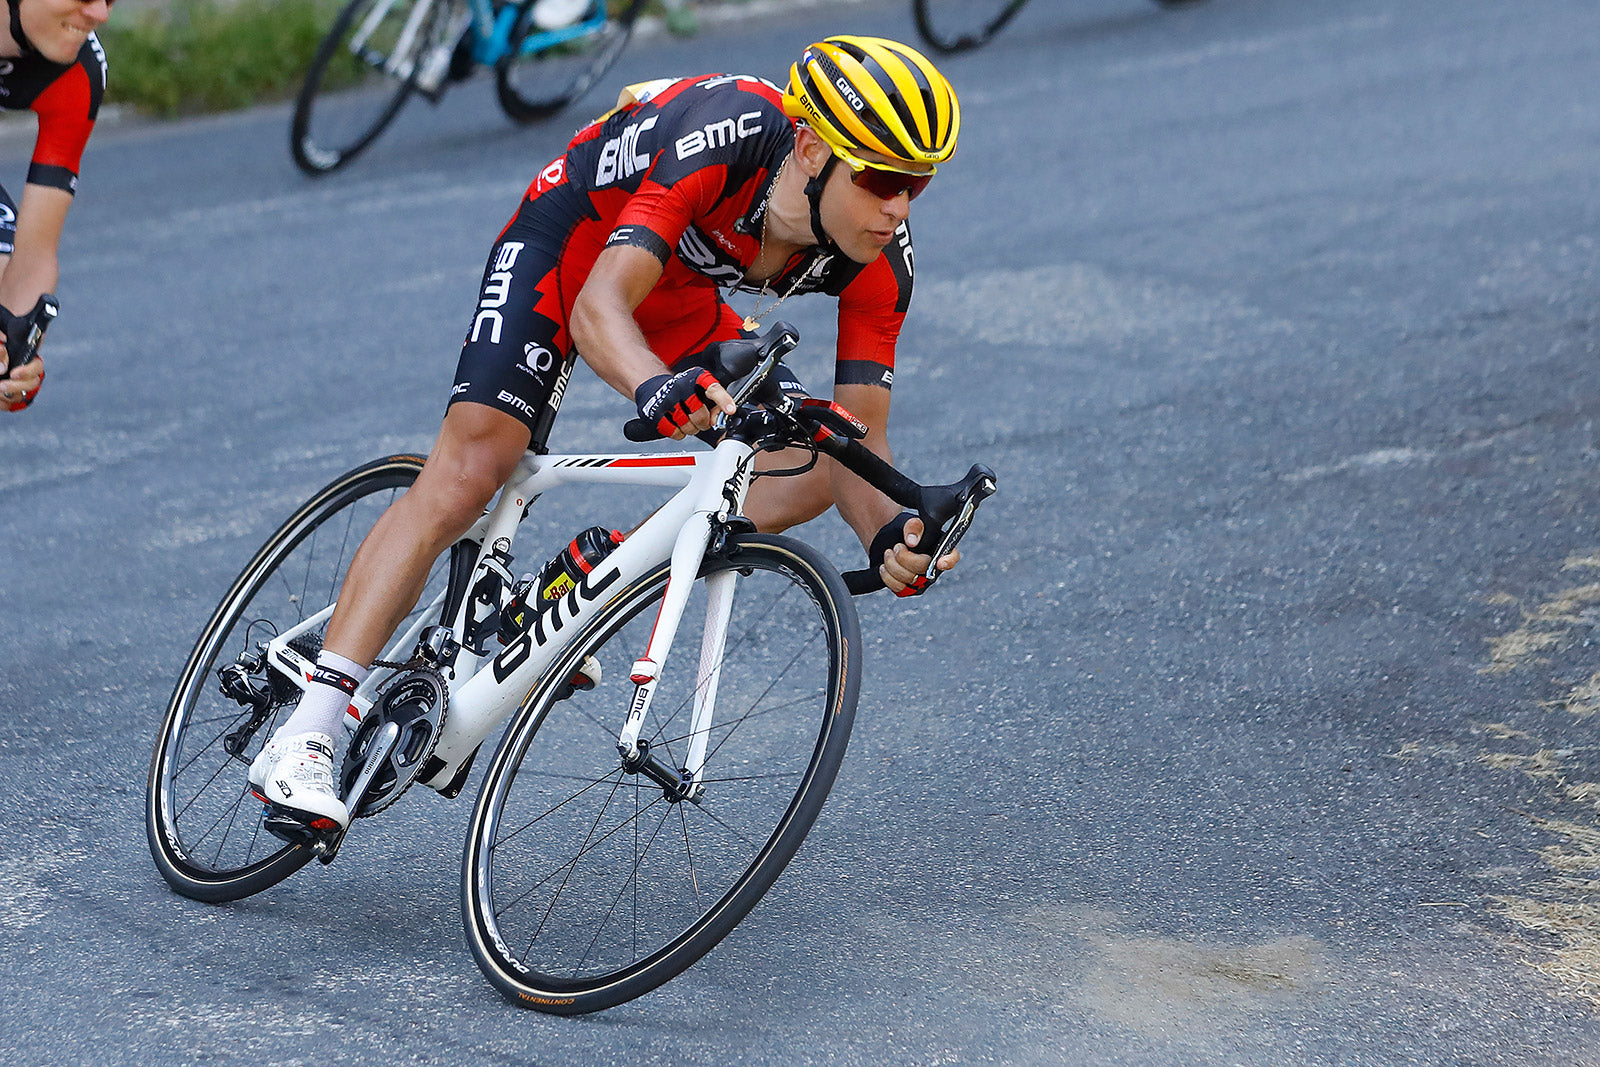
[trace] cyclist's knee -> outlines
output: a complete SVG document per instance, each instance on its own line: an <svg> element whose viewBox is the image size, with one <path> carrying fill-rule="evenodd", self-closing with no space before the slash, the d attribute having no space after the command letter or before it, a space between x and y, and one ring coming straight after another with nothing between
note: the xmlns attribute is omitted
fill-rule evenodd
<svg viewBox="0 0 1600 1067"><path fill-rule="evenodd" d="M529 431L522 423L506 414L478 404L462 403L451 406L438 440L415 487L426 504L474 519L512 472L529 444Z"/></svg>

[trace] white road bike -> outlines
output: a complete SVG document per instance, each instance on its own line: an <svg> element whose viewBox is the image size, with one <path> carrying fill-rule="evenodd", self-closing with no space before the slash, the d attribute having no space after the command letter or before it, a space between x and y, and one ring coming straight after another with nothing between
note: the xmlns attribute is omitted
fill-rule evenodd
<svg viewBox="0 0 1600 1067"><path fill-rule="evenodd" d="M593 1011L636 998L683 971L727 935L777 879L804 839L835 780L851 730L862 672L859 624L845 581L818 551L790 537L758 534L741 513L760 452L797 447L832 456L926 519L943 555L961 539L996 479L981 465L952 485L920 487L858 443L865 428L835 403L781 394L769 377L798 335L781 322L765 338L722 345L712 371L729 383L751 373L712 450L592 455L527 454L487 513L435 564L424 593L351 703L352 732L339 776L342 796L358 820L387 809L416 780L451 798L462 790L480 747L500 725L509 723L487 764L469 824L462 866L463 917L470 948L487 977L516 1004L562 1015ZM156 742L148 779L147 832L156 867L179 894L213 903L238 899L271 887L315 858L331 863L348 831L318 832L253 798L245 784L246 768L306 687L349 557L385 508L417 478L423 459L403 454L352 469L313 496L265 542L215 610L183 668ZM657 486L677 492L556 600L531 600L511 572L517 529L541 494L567 485ZM700 640L696 656L672 653L685 622ZM572 360L534 441L546 441ZM635 419L629 437L654 436Z"/></svg>

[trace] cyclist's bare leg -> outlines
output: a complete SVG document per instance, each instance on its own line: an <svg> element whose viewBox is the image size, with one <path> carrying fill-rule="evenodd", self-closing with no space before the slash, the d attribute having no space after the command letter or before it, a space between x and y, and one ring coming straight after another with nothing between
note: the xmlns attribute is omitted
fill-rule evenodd
<svg viewBox="0 0 1600 1067"><path fill-rule="evenodd" d="M816 467L804 474L791 477L756 478L746 500L745 514L765 533L778 533L816 518L833 505L830 468L835 462L827 457L819 457ZM810 461L811 454L798 448L760 454L755 464L758 472L800 468Z"/></svg>
<svg viewBox="0 0 1600 1067"><path fill-rule="evenodd" d="M352 560L312 678L290 715L277 729L250 766L251 789L282 814L288 812L317 830L347 827L350 815L337 793L333 770L336 740L349 698L390 636L420 596L433 561L468 528L510 474L529 443L530 431L513 417L482 405L464 401L449 408L434 448L414 484L377 521Z"/></svg>
<svg viewBox="0 0 1600 1067"><path fill-rule="evenodd" d="M471 526L510 474L530 443L530 430L514 417L481 404L462 402L449 407L437 441L415 483L379 519L355 555L326 633L323 647L360 664L370 664L420 596L432 563Z"/></svg>

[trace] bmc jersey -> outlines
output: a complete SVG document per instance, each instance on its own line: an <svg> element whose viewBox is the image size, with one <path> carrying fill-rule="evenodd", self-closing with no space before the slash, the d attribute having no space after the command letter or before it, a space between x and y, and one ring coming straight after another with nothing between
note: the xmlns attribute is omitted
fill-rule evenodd
<svg viewBox="0 0 1600 1067"><path fill-rule="evenodd" d="M34 52L18 58L0 58L0 108L11 110L33 110L38 116L39 130L26 180L30 183L75 192L80 161L103 96L106 77L105 55L97 38L90 33L73 64L57 64Z"/></svg>
<svg viewBox="0 0 1600 1067"><path fill-rule="evenodd" d="M837 383L891 385L895 343L911 296L913 257L909 228L903 225L883 254L866 266L815 246L796 254L764 285L745 282L747 272L760 252L764 212L779 168L794 148L794 126L781 109L781 92L767 81L747 76L707 76L641 86L637 101L578 132L565 157L565 180L585 190L593 210L611 227L605 245L630 245L649 251L664 263L657 291L713 284L771 296L823 291L840 299Z"/></svg>

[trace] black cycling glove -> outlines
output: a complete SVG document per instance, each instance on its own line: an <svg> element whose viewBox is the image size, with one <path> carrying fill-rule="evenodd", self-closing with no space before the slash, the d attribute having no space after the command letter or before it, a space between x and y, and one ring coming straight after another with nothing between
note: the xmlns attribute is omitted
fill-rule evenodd
<svg viewBox="0 0 1600 1067"><path fill-rule="evenodd" d="M671 437L675 431L688 431L692 414L707 406L706 389L718 382L710 370L694 367L674 374L662 374L649 379L640 385L635 392L636 407L641 418L656 429L664 437Z"/></svg>
<svg viewBox="0 0 1600 1067"><path fill-rule="evenodd" d="M4 373L0 373L0 381L9 379L11 371L41 358L35 350L20 362L16 362L18 353L27 353L29 336L35 315L17 316L4 306L0 304L0 329L3 329L7 353L8 365ZM31 404L42 386L43 376L42 371L39 383L19 398L0 398L0 402L9 413L23 410Z"/></svg>
<svg viewBox="0 0 1600 1067"><path fill-rule="evenodd" d="M917 516L914 512L906 511L898 515L877 532L868 550L869 564L868 569L849 572L842 575L847 588L852 595L861 595L886 588L880 570L885 554L904 541L904 529L909 520ZM926 576L918 575L906 588L897 592L896 596L905 597L920 595L930 584Z"/></svg>

